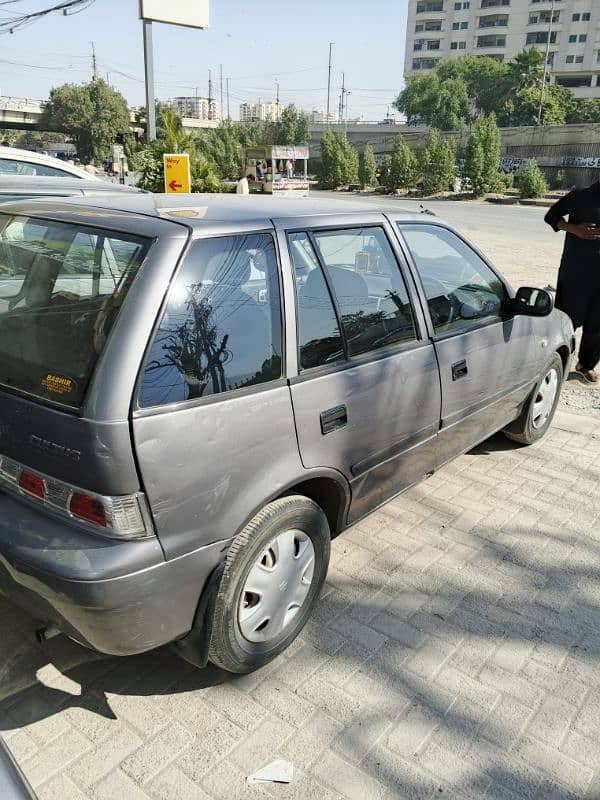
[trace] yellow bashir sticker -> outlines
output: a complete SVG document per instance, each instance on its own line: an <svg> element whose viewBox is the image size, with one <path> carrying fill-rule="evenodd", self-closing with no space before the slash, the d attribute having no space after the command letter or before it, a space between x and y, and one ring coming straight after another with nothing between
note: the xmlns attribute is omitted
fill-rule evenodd
<svg viewBox="0 0 600 800"><path fill-rule="evenodd" d="M49 372L42 381L42 387L48 391L57 394L71 393L75 390L76 386L75 382L71 379L63 376L55 375Z"/></svg>

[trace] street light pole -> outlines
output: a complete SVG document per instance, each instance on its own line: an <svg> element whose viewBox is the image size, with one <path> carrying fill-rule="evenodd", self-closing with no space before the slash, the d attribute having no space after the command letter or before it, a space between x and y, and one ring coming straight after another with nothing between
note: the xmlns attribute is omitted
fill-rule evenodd
<svg viewBox="0 0 600 800"><path fill-rule="evenodd" d="M537 122L538 126L542 124L543 104L548 67L549 52L550 48L552 29L555 4L555 0L552 0L549 20L547 40L546 46L544 66L540 96L540 103Z"/></svg>
<svg viewBox="0 0 600 800"><path fill-rule="evenodd" d="M146 99L146 135L148 143L156 140L156 113L155 104L154 81L153 47L152 40L152 21L143 19L143 35L144 51L145 73Z"/></svg>

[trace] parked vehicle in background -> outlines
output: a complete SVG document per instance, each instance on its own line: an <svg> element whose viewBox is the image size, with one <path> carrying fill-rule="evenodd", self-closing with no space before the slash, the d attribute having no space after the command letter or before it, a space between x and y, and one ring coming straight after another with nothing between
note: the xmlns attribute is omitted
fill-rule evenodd
<svg viewBox="0 0 600 800"><path fill-rule="evenodd" d="M0 738L0 797L3 800L36 800L36 796L30 786L18 765L1 737Z"/></svg>
<svg viewBox="0 0 600 800"><path fill-rule="evenodd" d="M144 192L143 190L108 181L84 180L74 177L17 176L0 174L0 202L30 197L85 197L124 193L128 194Z"/></svg>
<svg viewBox="0 0 600 800"><path fill-rule="evenodd" d="M327 574L331 538L401 492L499 430L525 445L539 440L549 428L574 348L573 326L544 290L524 287L517 292L460 233L433 217L349 202L214 195L119 195L60 201L22 201L0 207L0 591L49 626L98 651L116 655L136 654L173 641L181 655L201 666L209 659L233 673L254 670L282 652L303 629Z"/></svg>
<svg viewBox="0 0 600 800"><path fill-rule="evenodd" d="M41 153L15 148L0 146L0 175L19 176L50 177L60 178L68 177L91 181L99 181L102 179L86 169L71 164L67 162Z"/></svg>

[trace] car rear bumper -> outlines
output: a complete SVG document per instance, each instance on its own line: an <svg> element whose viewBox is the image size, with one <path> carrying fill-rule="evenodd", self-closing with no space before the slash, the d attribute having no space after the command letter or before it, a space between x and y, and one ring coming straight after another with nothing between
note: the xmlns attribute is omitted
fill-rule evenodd
<svg viewBox="0 0 600 800"><path fill-rule="evenodd" d="M52 625L82 644L109 655L130 655L150 650L184 636L191 629L200 596L209 576L224 557L228 543L212 544L166 562L157 539L129 542L104 539L68 526L0 492L0 593L27 611L44 625Z"/></svg>

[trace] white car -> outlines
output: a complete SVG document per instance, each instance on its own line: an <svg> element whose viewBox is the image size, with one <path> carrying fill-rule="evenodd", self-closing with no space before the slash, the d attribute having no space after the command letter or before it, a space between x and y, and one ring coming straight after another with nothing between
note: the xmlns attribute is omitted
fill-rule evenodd
<svg viewBox="0 0 600 800"><path fill-rule="evenodd" d="M94 174L82 168L75 166L56 158L35 152L11 147L0 146L0 175L50 177L66 177L97 181L102 180Z"/></svg>

